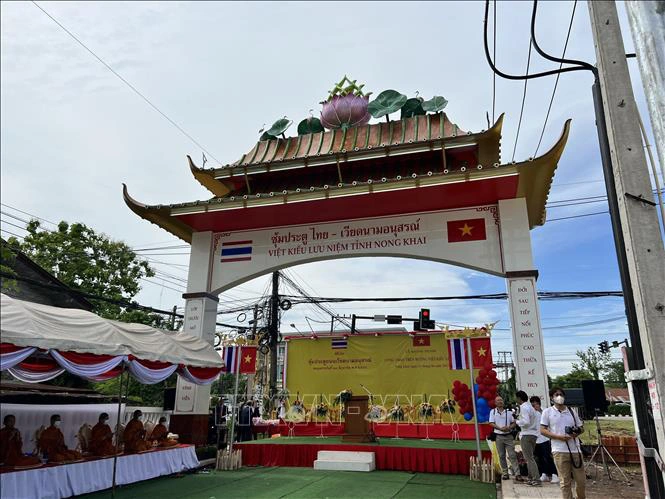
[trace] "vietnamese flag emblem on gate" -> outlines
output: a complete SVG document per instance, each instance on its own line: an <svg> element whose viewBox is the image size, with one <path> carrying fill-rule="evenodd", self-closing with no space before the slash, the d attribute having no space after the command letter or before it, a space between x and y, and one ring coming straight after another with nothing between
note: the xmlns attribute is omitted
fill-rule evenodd
<svg viewBox="0 0 665 499"><path fill-rule="evenodd" d="M471 241L478 241L487 239L486 233L485 218L478 218L476 219L468 219L451 221L447 221L448 242L451 243Z"/></svg>

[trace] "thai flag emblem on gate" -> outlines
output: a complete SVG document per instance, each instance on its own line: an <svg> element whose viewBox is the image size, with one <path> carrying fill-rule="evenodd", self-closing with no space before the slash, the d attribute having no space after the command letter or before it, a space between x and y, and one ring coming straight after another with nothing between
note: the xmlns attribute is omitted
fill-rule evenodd
<svg viewBox="0 0 665 499"><path fill-rule="evenodd" d="M252 254L252 240L246 240L244 241L237 241L223 242L221 249L221 257L220 261L223 263L237 262L242 261L250 261Z"/></svg>
<svg viewBox="0 0 665 499"><path fill-rule="evenodd" d="M465 339L461 338L462 339L448 339L449 368L452 370L462 370L467 369L467 358L465 344Z"/></svg>

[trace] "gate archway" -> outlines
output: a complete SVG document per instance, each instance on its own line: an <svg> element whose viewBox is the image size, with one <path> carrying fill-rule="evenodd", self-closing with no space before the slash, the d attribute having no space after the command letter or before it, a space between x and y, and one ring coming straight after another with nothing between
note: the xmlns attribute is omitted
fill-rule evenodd
<svg viewBox="0 0 665 499"><path fill-rule="evenodd" d="M517 384L546 401L548 390L536 288L537 271L533 264L530 230L545 223L545 207L554 173L568 137L570 120L554 146L542 156L517 163L500 164L500 143L503 114L489 130L473 133L463 131L441 111L394 121L259 141L237 162L213 169L198 168L188 156L192 176L212 193L212 199L177 204L148 206L133 199L124 185L124 200L133 212L191 244L184 330L213 342L219 293L267 272L307 262L363 256L395 256L433 260L476 269L505 279L509 297ZM180 432L190 428L193 441L207 424L209 389L178 381L175 411Z"/></svg>

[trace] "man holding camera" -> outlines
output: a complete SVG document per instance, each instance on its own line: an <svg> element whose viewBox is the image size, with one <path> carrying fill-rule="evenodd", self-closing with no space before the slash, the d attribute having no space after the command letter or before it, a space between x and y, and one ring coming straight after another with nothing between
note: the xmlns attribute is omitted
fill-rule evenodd
<svg viewBox="0 0 665 499"><path fill-rule="evenodd" d="M489 422L493 429L497 451L502 471L502 480L509 480L509 472L506 460L507 453L510 460L511 470L516 481L521 481L518 468L518 461L515 453L513 432L516 427L512 411L504 407L504 402L502 397L498 396L494 399L496 407L490 411Z"/></svg>
<svg viewBox="0 0 665 499"><path fill-rule="evenodd" d="M551 439L552 454L561 481L560 485L563 499L573 499L571 473L576 484L576 491L577 499L585 499L585 484L586 478L583 459L578 437L583 431L583 423L565 404L565 391L558 387L550 389L550 395L554 405L544 410L541 419L541 434Z"/></svg>

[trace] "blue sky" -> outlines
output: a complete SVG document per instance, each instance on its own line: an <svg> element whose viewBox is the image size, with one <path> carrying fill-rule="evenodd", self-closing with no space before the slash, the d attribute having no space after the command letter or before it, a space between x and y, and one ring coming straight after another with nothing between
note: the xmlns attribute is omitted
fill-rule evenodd
<svg viewBox="0 0 665 499"><path fill-rule="evenodd" d="M223 163L233 162L252 146L262 125L286 115L297 122L309 113L345 73L376 93L389 87L411 95L444 95L450 102L446 111L464 130L486 129L485 113L492 108L492 74L484 59L482 44L483 2L226 3L134 2L41 2L47 10ZM16 208L53 221L80 221L136 248L178 245L180 241L132 214L122 202L121 183L126 181L133 196L150 204L206 199L209 195L190 175L185 154L200 162L201 150L132 92L30 2L2 2L1 150L3 212L25 218ZM323 262L294 268L289 272L318 296L423 296L504 292L504 280L432 262L376 258ZM550 222L532 231L534 256L540 275L538 286L541 291L618 290L620 286L608 214ZM571 137L556 174L549 201L605 195L590 91L591 75L574 73L562 76L540 151L545 151L559 135L565 119L573 118ZM576 349L627 336L621 298L541 303L548 368L553 375L568 371ZM494 351L511 349L507 303L469 302L348 303L332 307L338 313L415 315L421 306L430 306L434 318L443 323L471 325L499 321L493 343ZM531 3L497 2L497 62L504 71L518 73L525 71ZM156 250L149 256L161 274L144 283L139 302L158 307L183 306L181 295L188 259L184 249ZM530 81L515 160L525 159L535 153L554 79ZM573 2L540 2L538 30L541 46L554 54L562 50ZM496 113L506 112L501 159L511 160L524 84L496 78ZM595 61L586 3L578 3L567 56ZM252 301L267 287L267 276L223 294L222 307ZM310 330L306 319L326 320L324 312L300 305L283 316L284 331L293 323L302 331ZM606 211L607 205L603 202L548 209L549 219ZM648 117L636 63L630 61L634 89L644 120ZM17 219L3 214L2 230L24 234ZM627 52L634 51L621 1L619 6ZM530 71L554 68L533 53ZM612 319L617 320L581 327L564 326ZM222 317L234 323L236 314Z"/></svg>

